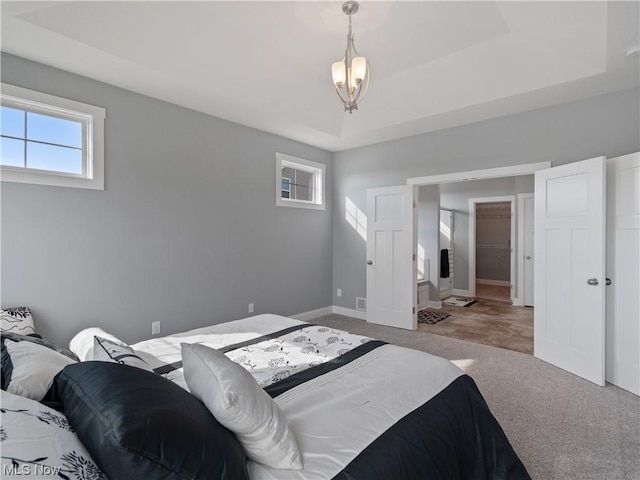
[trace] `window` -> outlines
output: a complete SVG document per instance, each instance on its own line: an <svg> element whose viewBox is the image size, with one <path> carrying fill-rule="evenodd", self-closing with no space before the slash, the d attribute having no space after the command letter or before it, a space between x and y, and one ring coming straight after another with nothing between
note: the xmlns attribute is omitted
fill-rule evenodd
<svg viewBox="0 0 640 480"><path fill-rule="evenodd" d="M326 165L278 153L276 153L276 186L276 205L281 206L316 209L325 210L325 201L324 182Z"/></svg>
<svg viewBox="0 0 640 480"><path fill-rule="evenodd" d="M285 199L289 199L290 198L291 190L291 180L290 178L282 177L282 186L281 197Z"/></svg>
<svg viewBox="0 0 640 480"><path fill-rule="evenodd" d="M96 189L104 190L103 158L104 126L105 109L6 84L1 84L0 101L0 168L2 181Z"/></svg>

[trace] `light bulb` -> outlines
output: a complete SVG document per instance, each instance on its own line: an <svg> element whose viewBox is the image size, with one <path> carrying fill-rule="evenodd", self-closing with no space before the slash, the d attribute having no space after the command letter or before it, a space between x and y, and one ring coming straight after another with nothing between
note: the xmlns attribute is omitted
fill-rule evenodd
<svg viewBox="0 0 640 480"><path fill-rule="evenodd" d="M346 71L344 62L340 61L332 64L332 76L334 84L337 88L341 88L345 84L346 78Z"/></svg>
<svg viewBox="0 0 640 480"><path fill-rule="evenodd" d="M361 83L364 79L366 75L367 71L367 62L365 57L359 57L361 56L353 58L351 68L352 66L352 74L354 79L357 84Z"/></svg>

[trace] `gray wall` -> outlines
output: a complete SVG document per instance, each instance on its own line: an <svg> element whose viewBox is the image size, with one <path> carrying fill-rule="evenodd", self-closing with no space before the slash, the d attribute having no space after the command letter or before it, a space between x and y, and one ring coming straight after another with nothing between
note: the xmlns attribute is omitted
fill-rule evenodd
<svg viewBox="0 0 640 480"><path fill-rule="evenodd" d="M366 189L375 187L405 184L407 178L547 161L555 165L563 164L603 155L614 157L640 150L640 98L638 88L477 123L336 153L334 157L333 272L333 304L348 308L355 308L355 296L366 297L365 266L365 244L344 219L345 199L349 198L357 207L366 212ZM335 295L336 288L342 288L342 298Z"/></svg>
<svg viewBox="0 0 640 480"><path fill-rule="evenodd" d="M454 278L453 289L469 291L469 198L483 198L497 196L513 196L515 201L514 208L514 221L516 226L518 221L517 212L517 193L530 193L534 192L533 181L533 175L491 179L445 184L441 186L441 207L446 209L455 210L454 225ZM517 263L515 269L515 276L512 280L514 287L514 292L517 293ZM516 228L515 237L512 241L513 248L517 248L518 242Z"/></svg>
<svg viewBox="0 0 640 480"><path fill-rule="evenodd" d="M97 191L2 182L1 201L2 252L1 306L31 306L39 332L52 340L65 344L77 330L95 324L130 343L150 337L152 321L161 320L163 334L248 316L248 302L255 302L256 313L268 312L290 315L331 305L332 259L332 153L12 56L2 54L2 81L106 108L105 191ZM275 151L327 164L327 211L275 207Z"/></svg>

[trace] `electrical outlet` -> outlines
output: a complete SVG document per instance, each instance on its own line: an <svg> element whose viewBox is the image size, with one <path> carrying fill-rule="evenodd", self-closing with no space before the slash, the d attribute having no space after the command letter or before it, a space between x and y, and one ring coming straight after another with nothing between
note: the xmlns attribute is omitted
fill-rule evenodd
<svg viewBox="0 0 640 480"><path fill-rule="evenodd" d="M161 330L161 322L159 321L154 321L156 322L152 322L152 335L155 335L160 334Z"/></svg>
<svg viewBox="0 0 640 480"><path fill-rule="evenodd" d="M254 303L249 303L248 306L248 313L253 313L254 311Z"/></svg>
<svg viewBox="0 0 640 480"><path fill-rule="evenodd" d="M341 297L342 295L342 291L339 287L337 290L337 297Z"/></svg>

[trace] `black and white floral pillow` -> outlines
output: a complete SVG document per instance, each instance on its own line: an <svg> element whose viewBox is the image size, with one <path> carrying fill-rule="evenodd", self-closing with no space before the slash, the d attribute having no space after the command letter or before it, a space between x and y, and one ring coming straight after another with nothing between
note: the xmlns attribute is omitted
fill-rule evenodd
<svg viewBox="0 0 640 480"><path fill-rule="evenodd" d="M94 340L93 359L100 361L111 361L135 367L149 371L153 371L152 367L135 352L130 346L112 341L98 336L94 336Z"/></svg>
<svg viewBox="0 0 640 480"><path fill-rule="evenodd" d="M76 435L64 415L33 400L0 390L1 400L0 452L3 478L41 478L77 480L107 480Z"/></svg>
<svg viewBox="0 0 640 480"><path fill-rule="evenodd" d="M32 335L36 334L32 315L30 309L27 307L14 307L0 310L0 330L4 332L10 332L25 335Z"/></svg>

